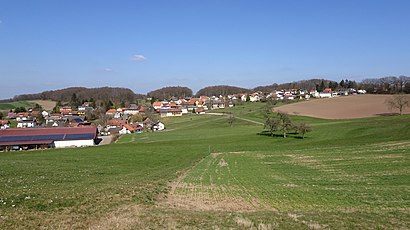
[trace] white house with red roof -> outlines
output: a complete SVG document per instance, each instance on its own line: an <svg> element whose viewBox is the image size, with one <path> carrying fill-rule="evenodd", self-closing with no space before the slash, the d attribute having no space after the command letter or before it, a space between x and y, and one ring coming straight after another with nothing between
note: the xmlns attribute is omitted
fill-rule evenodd
<svg viewBox="0 0 410 230"><path fill-rule="evenodd" d="M332 93L332 89L330 88L326 88L321 92L319 93L319 97L322 98L331 98L333 96Z"/></svg>
<svg viewBox="0 0 410 230"><path fill-rule="evenodd" d="M0 120L0 129L6 129L10 128L10 121L8 120Z"/></svg>

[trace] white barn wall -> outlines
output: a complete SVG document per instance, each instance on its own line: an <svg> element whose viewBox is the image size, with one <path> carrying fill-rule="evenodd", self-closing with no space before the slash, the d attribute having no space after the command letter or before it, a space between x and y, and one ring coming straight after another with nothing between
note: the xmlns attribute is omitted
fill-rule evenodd
<svg viewBox="0 0 410 230"><path fill-rule="evenodd" d="M77 140L59 141L54 141L55 148L59 148L74 147L91 146L95 146L93 138L88 140Z"/></svg>

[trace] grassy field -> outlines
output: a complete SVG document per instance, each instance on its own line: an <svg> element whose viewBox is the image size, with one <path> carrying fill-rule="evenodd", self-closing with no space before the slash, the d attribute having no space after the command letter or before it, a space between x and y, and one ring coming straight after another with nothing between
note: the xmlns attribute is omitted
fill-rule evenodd
<svg viewBox="0 0 410 230"><path fill-rule="evenodd" d="M34 103L26 101L20 101L16 102L2 103L0 103L0 111L7 111L11 109L14 109L18 107L23 107L27 108L33 106L34 104Z"/></svg>
<svg viewBox="0 0 410 230"><path fill-rule="evenodd" d="M0 229L27 229L31 228L68 229L138 229L143 228L196 229L304 229L351 228L408 229L410 224L410 115L347 120L327 120L304 117L291 117L298 122L302 120L312 124L313 132L307 134L306 139L272 137L261 135L263 118L261 111L264 103L252 103L225 110L235 113L236 119L231 128L225 116L203 115L163 119L168 131L157 133L131 134L121 137L116 144L97 147L25 152L0 153L0 211Z"/></svg>

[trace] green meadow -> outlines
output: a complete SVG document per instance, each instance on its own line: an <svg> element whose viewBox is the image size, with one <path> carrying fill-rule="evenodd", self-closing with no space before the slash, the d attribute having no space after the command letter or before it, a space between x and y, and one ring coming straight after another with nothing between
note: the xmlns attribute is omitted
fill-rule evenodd
<svg viewBox="0 0 410 230"><path fill-rule="evenodd" d="M293 121L304 121L310 124L313 130L303 140L293 135L285 138L261 135L263 128L263 103L246 103L231 109L219 110L214 112L233 112L236 118L231 127L226 116L210 115L192 115L162 119L168 128L164 132L123 135L115 144L85 148L0 153L0 229L216 229L408 229L410 225L410 115L346 120L328 120L292 116Z"/></svg>
<svg viewBox="0 0 410 230"><path fill-rule="evenodd" d="M0 111L6 111L17 108L18 107L25 107L25 108L33 106L33 104L32 102L22 101L18 101L16 102L0 103Z"/></svg>

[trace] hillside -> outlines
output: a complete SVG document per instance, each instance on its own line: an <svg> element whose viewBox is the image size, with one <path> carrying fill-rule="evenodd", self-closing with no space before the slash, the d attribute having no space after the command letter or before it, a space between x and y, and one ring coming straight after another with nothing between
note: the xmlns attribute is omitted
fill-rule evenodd
<svg viewBox="0 0 410 230"><path fill-rule="evenodd" d="M41 100L64 101L69 101L75 93L79 100L88 100L92 98L96 101L106 101L110 100L114 102L132 102L136 100L144 97L144 95L136 94L131 90L127 88L118 88L108 87L96 88L74 87L62 89L57 90L45 91L41 93L35 94L28 94L18 95L13 98L14 101L29 100Z"/></svg>
<svg viewBox="0 0 410 230"><path fill-rule="evenodd" d="M190 97L194 94L193 93L191 89L187 87L177 86L171 86L169 87L164 87L160 89L154 90L150 92L147 93L147 96L155 99L164 100L174 98L181 98Z"/></svg>
<svg viewBox="0 0 410 230"><path fill-rule="evenodd" d="M167 126L167 132L123 135L116 144L95 147L26 152L9 152L0 154L1 183L0 192L1 229L166 229L386 229L405 229L410 225L408 208L409 204L410 130L409 115L346 120L326 120L306 117L292 116L294 120L307 122L312 125L313 130L304 140L296 138L282 138L260 135L264 126L256 123L263 122L263 103L246 103L224 111L234 112L236 119L231 127L225 116L207 115L193 115L162 119Z"/></svg>

